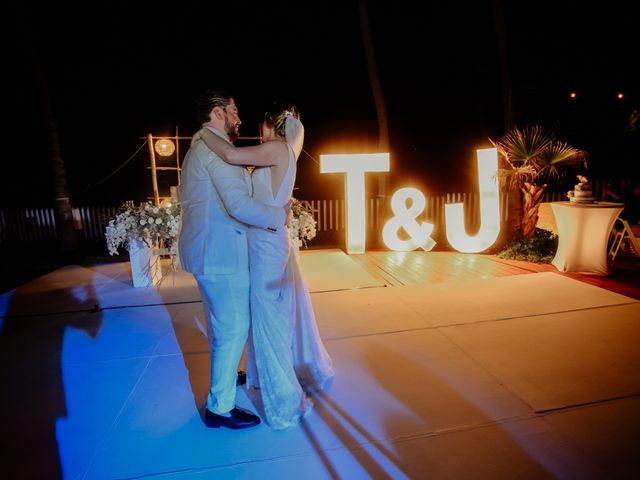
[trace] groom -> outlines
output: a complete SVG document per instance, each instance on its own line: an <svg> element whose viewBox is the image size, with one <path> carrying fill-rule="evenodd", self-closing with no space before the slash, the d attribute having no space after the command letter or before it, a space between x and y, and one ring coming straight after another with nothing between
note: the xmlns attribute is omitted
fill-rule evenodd
<svg viewBox="0 0 640 480"><path fill-rule="evenodd" d="M211 358L211 385L206 404L205 423L208 427L238 429L251 427L260 423L260 418L248 411L235 406L237 369L247 338L250 324L247 226L250 225L274 231L284 228L287 215L284 208L265 205L251 198L251 179L246 169L227 164L212 151L199 139L188 151L182 166L180 200L182 211L182 225L178 243L181 264L184 270L193 273L199 287L207 320L208 336ZM233 98L225 92L207 91L197 99L197 121L220 137L233 141L238 137L241 122Z"/></svg>

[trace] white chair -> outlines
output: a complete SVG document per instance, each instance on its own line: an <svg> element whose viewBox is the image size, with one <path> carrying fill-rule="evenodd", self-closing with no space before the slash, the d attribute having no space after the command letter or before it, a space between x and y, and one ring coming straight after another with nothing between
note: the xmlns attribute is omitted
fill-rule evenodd
<svg viewBox="0 0 640 480"><path fill-rule="evenodd" d="M612 237L611 245L608 253L611 259L614 260L618 252L626 240L628 242L630 250L636 255L640 255L640 239L636 238L629 224L625 219L617 218L611 233Z"/></svg>

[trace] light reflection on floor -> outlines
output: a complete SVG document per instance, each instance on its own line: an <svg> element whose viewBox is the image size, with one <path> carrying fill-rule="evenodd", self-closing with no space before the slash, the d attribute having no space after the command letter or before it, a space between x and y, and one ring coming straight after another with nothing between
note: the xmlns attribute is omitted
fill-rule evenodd
<svg viewBox="0 0 640 480"><path fill-rule="evenodd" d="M206 429L199 415L208 389L209 358L197 290L189 274L179 273L158 288L132 289L125 264L61 269L0 298L5 312L0 340L2 360L5 472L15 473L14 477L83 479L159 477L172 479L217 478L599 478L637 471L640 376L640 353L636 346L640 331L640 302L551 273L405 287L384 287L343 253L315 251L303 262L322 334L338 373L331 391L316 398L316 410L297 428L279 433L264 425L244 431ZM237 399L239 405L254 410L249 393L240 387Z"/></svg>

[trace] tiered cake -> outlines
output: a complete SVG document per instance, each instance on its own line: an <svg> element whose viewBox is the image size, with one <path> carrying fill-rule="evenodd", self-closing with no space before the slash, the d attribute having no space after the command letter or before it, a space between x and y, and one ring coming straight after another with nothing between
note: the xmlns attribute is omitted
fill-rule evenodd
<svg viewBox="0 0 640 480"><path fill-rule="evenodd" d="M596 200L593 195L593 189L591 184L585 178L581 178L581 183L575 185L573 191L569 191L568 195L570 202L577 203L592 203Z"/></svg>

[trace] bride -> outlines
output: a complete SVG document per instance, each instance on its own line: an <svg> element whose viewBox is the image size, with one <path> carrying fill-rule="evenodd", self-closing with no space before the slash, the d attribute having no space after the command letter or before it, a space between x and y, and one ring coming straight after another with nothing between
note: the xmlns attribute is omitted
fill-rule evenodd
<svg viewBox="0 0 640 480"><path fill-rule="evenodd" d="M248 233L251 286L251 339L249 343L247 363L247 385L259 389L266 421L273 429L284 429L294 426L310 409L312 392L328 388L334 375L332 363L319 335L308 289L300 269L298 246L290 240L288 231L274 233L260 228L249 228ZM296 106L281 106L274 104L265 114L262 126L262 144L238 148L223 140L207 129L198 131L192 141L202 139L213 152L230 164L256 167L252 174L253 197L266 204L284 206L290 202L296 175L296 162L302 150L304 129Z"/></svg>

